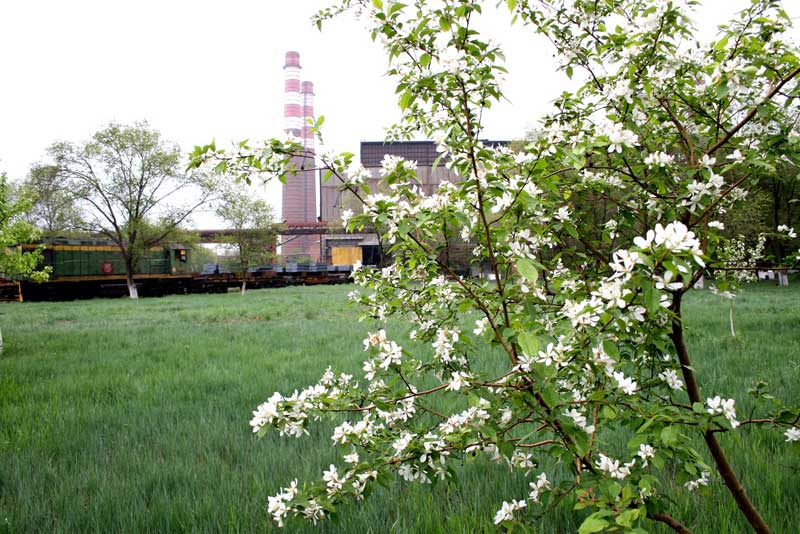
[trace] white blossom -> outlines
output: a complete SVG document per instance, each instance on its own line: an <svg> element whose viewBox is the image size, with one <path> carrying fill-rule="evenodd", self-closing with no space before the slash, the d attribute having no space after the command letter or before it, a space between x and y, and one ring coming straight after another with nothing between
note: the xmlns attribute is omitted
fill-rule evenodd
<svg viewBox="0 0 800 534"><path fill-rule="evenodd" d="M541 492L545 490L550 489L550 484L545 473L541 473L535 481L529 483L530 490L528 499L533 502L538 503Z"/></svg>
<svg viewBox="0 0 800 534"><path fill-rule="evenodd" d="M621 372L614 372L613 375L614 379L617 381L618 388L622 390L625 394L630 395L634 394L638 388L638 384L632 379L627 377Z"/></svg>
<svg viewBox="0 0 800 534"><path fill-rule="evenodd" d="M677 371L670 369L668 369L659 374L659 378L666 382L671 389L676 390L682 390L684 385L682 381L678 376Z"/></svg>
<svg viewBox="0 0 800 534"><path fill-rule="evenodd" d="M354 215L353 211L349 209L348 209L343 210L341 214L342 225L346 228L350 220L353 216Z"/></svg>
<svg viewBox="0 0 800 534"><path fill-rule="evenodd" d="M655 455L655 449L651 445L647 444L642 444L639 446L639 450L636 455L641 458L643 462L643 467L647 467L649 458L653 458Z"/></svg>
<svg viewBox="0 0 800 534"><path fill-rule="evenodd" d="M707 403L708 407L707 412L712 415L721 414L728 420L732 428L734 429L738 427L739 423L736 419L736 415L734 405L736 400L732 399L723 399L719 396L715 396L714 398L707 398Z"/></svg>
<svg viewBox="0 0 800 534"><path fill-rule="evenodd" d="M476 326L473 332L476 336L481 336L485 333L487 328L489 324L489 320L486 316L476 320L475 323Z"/></svg>
<svg viewBox="0 0 800 534"><path fill-rule="evenodd" d="M451 378L447 385L446 390L454 391L458 391L463 387L469 385L470 375L467 373L460 371L456 371L452 373Z"/></svg>
<svg viewBox="0 0 800 534"><path fill-rule="evenodd" d="M744 157L739 149L735 149L732 153L727 156L726 155L726 159L731 160L735 163L739 163L743 161L744 161Z"/></svg>
<svg viewBox="0 0 800 534"><path fill-rule="evenodd" d="M700 486L707 486L709 482L710 472L706 471L703 471L698 479L686 482L684 485L689 491L693 491Z"/></svg>
<svg viewBox="0 0 800 534"><path fill-rule="evenodd" d="M777 231L780 232L786 233L788 238L793 239L797 237L797 234L793 227L789 227L788 225L780 225L777 227Z"/></svg>
<svg viewBox="0 0 800 534"><path fill-rule="evenodd" d="M701 159L700 161L700 165L704 167L710 168L716 164L716 158L712 157L710 157L706 154L704 154Z"/></svg>
<svg viewBox="0 0 800 534"><path fill-rule="evenodd" d="M597 468L604 472L613 478L616 478L621 480L630 474L630 469L634 466L635 460L625 464L621 464L620 460L613 459L599 452L599 459L596 463Z"/></svg>
<svg viewBox="0 0 800 534"><path fill-rule="evenodd" d="M664 152L655 152L650 154L645 158L644 163L650 168L658 167L662 167L666 166L670 164L674 161L674 156L671 155Z"/></svg>
<svg viewBox="0 0 800 534"><path fill-rule="evenodd" d="M784 434L787 442L791 442L800 441L800 428L794 427L790 427L792 428L787 429Z"/></svg>
<svg viewBox="0 0 800 534"><path fill-rule="evenodd" d="M494 524L498 525L504 521L510 521L514 519L514 512L523 508L526 506L526 502L522 500L515 501L513 500L510 502L503 502L501 508L497 512L494 518Z"/></svg>

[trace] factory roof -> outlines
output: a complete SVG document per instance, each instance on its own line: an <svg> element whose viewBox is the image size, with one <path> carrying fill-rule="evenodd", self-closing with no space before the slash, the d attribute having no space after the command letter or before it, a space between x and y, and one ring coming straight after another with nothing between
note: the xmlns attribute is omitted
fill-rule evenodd
<svg viewBox="0 0 800 534"><path fill-rule="evenodd" d="M372 141L361 141L361 163L365 168L380 167L385 155L393 155L416 161L419 166L432 166L440 155L437 151L434 141L412 141L394 142ZM483 141L484 144L490 146L507 145L509 141Z"/></svg>

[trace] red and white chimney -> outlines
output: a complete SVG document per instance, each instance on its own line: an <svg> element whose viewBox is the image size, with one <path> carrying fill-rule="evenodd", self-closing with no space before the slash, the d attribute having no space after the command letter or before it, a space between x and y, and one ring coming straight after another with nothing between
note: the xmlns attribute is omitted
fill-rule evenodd
<svg viewBox="0 0 800 534"><path fill-rule="evenodd" d="M303 124L303 100L301 93L300 72L301 68L299 58L299 53L295 51L290 51L285 54L284 76L285 74L284 132L300 139L302 138Z"/></svg>
<svg viewBox="0 0 800 534"><path fill-rule="evenodd" d="M313 83L309 81L301 81L301 70L299 52L291 51L285 53L284 73L285 77L284 130L286 134L295 137L297 142L302 143L304 152L292 158L292 163L296 171L288 175L282 189L282 218L288 225L316 222L317 218L314 141L314 137L307 119L313 119L314 115L313 99L314 95ZM320 256L320 240L310 235L286 236L281 253L288 258L295 256L307 256L316 261Z"/></svg>
<svg viewBox="0 0 800 534"><path fill-rule="evenodd" d="M303 128L302 132L303 144L306 149L313 152L314 146L314 136L311 130L311 126L309 123L313 124L314 116L314 102L313 104L314 94L313 83L309 81L303 81L301 84L302 110L303 122Z"/></svg>

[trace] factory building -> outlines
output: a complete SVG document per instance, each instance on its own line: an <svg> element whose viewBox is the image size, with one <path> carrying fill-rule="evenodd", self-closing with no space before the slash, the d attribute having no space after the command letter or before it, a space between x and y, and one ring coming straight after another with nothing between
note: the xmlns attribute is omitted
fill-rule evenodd
<svg viewBox="0 0 800 534"><path fill-rule="evenodd" d="M331 230L341 228L341 212L349 209L356 213L362 212L360 203L351 192L341 189L339 180L334 177L323 183L321 171L316 170L314 139L309 123L314 117L313 99L314 91L312 81L301 81L300 55L295 50L285 53L285 80L284 131L301 140L305 149L303 155L294 158L293 163L297 171L287 175L282 190L282 221L289 227L300 228L307 233L280 236L281 254L288 259L307 258L314 262L351 264L355 258L366 264L377 264L381 258L380 244L376 234L331 232ZM415 141L397 142L365 141L360 144L360 163L370 173L369 186L374 191L380 190L380 173L385 155L391 155L417 162L417 173L423 192L431 195L443 181L457 181L461 178L446 166L444 159L435 165L440 156L433 141ZM503 141L485 141L486 145L507 144ZM319 189L319 204L317 204L317 189Z"/></svg>
<svg viewBox="0 0 800 534"><path fill-rule="evenodd" d="M417 176L424 194L433 194L438 188L440 183L446 181L457 182L462 178L445 165L446 161L437 151L433 141L375 142L360 142L360 163L371 175L367 183L373 191L380 190L380 173L385 155L397 156L417 162ZM329 234L322 237L321 261L337 264L336 252L348 248L361 250L363 264L377 264L380 257L379 244L376 234ZM341 226L341 213L348 209L360 214L362 208L357 198L348 191L341 191L339 180L332 178L323 184L320 180L320 206L321 220L328 223L331 228ZM454 267L457 271L466 273L470 268L472 246L462 243L456 236L445 253L455 263ZM507 145L507 141L483 141L487 145Z"/></svg>
<svg viewBox="0 0 800 534"><path fill-rule="evenodd" d="M387 155L399 156L417 162L417 173L426 194L432 193L442 181L456 180L457 176L442 163L434 168L434 164L439 156L434 143L430 141L414 141L389 143L379 142L361 142L360 151L360 163L371 175L367 182L373 192L379 190L380 174L383 159ZM375 234L326 234L322 240L322 261L329 263L352 263L353 257L368 265L380 263L379 241ZM341 189L339 179L332 178L323 184L320 180L320 206L321 220L333 227L341 226L341 213L348 209L360 214L362 208L360 202L351 192Z"/></svg>
<svg viewBox="0 0 800 534"><path fill-rule="evenodd" d="M458 180L457 175L445 166L442 160L434 169L434 164L440 155L436 150L436 145L432 141L383 142L361 142L360 151L360 161L362 165L372 176L368 184L373 191L377 190L380 177L381 163L386 155L400 156L405 159L417 162L417 174L421 182L421 187L426 194L430 194L436 190L441 182ZM361 207L356 198L350 193L339 189L340 183L335 178L331 178L328 182L322 183L320 189L321 213L323 221L337 222L341 220L341 214L343 210L350 209L357 213L361 211Z"/></svg>

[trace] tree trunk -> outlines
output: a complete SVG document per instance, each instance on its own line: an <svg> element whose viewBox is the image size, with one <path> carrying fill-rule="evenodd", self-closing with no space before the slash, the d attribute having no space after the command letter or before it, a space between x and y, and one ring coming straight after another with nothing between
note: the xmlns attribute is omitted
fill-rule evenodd
<svg viewBox="0 0 800 534"><path fill-rule="evenodd" d="M138 290L132 275L128 273L127 278L127 284L129 292L129 298L134 299L138 299Z"/></svg>
<svg viewBox="0 0 800 534"><path fill-rule="evenodd" d="M246 289L246 280L243 275L241 290L241 295L245 295Z"/></svg>
<svg viewBox="0 0 800 534"><path fill-rule="evenodd" d="M709 430L703 433L703 437L716 465L717 470L740 510L756 533L761 534L771 534L770 529L751 500L736 475L714 433ZM683 334L681 308L682 292L674 292L672 308L674 315L672 322L672 332L670 336L677 353L689 398L692 403L703 401Z"/></svg>
<svg viewBox="0 0 800 534"><path fill-rule="evenodd" d="M134 299L138 299L138 291L135 284L134 277L134 262L129 249L127 254L123 249L123 256L125 261L126 273L126 279L129 292L129 298Z"/></svg>
<svg viewBox="0 0 800 534"><path fill-rule="evenodd" d="M2 354L4 346L2 336L2 332L0 328L0 354Z"/></svg>

